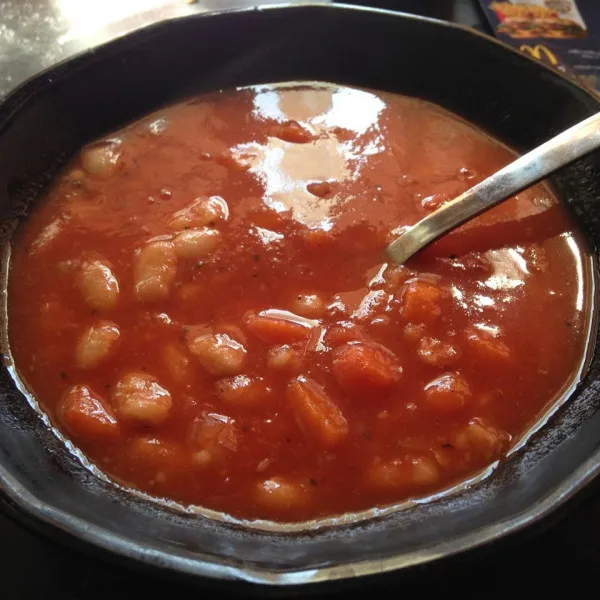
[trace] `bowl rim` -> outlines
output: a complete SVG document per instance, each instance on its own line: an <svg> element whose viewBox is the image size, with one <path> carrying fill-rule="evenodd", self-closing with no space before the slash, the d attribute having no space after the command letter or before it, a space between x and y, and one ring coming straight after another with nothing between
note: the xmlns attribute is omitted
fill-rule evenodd
<svg viewBox="0 0 600 600"><path fill-rule="evenodd" d="M428 563L445 556L451 556L489 543L516 532L544 518L567 502L600 473L600 447L537 503L533 503L525 510L510 517L465 534L438 545L380 559L359 561L332 566L280 570L236 564L224 559L207 558L177 549L164 550L156 546L145 546L66 512L42 500L29 490L0 462L0 499L20 521L37 523L41 529L58 530L72 541L80 540L94 549L107 551L121 559L132 560L165 571L195 577L242 582L277 587L329 582L362 576L380 574ZM270 4L263 6L229 8L221 10L164 17L117 36L101 44L78 52L28 78L12 90L0 103L0 135L22 104L40 90L53 83L53 74L58 74L73 61L87 57L123 38L132 37L167 24L184 20L213 18L228 14L272 11L318 9L343 12L353 11L378 14L386 17L430 23L442 27L459 30L466 34L484 39L487 43L496 45L520 60L533 63L567 85L578 89L596 102L600 108L600 99L591 91L552 68L500 41L467 26L428 17L373 7L310 1L297 3Z"/></svg>

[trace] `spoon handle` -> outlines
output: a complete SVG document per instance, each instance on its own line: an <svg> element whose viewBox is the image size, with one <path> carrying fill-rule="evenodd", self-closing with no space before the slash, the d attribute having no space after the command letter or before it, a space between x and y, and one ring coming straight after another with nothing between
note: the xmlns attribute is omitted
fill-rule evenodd
<svg viewBox="0 0 600 600"><path fill-rule="evenodd" d="M398 236L387 248L387 255L392 261L401 264L421 249L446 233L454 229L470 219L537 182L562 167L600 147L600 112L566 130L508 165L427 216Z"/></svg>

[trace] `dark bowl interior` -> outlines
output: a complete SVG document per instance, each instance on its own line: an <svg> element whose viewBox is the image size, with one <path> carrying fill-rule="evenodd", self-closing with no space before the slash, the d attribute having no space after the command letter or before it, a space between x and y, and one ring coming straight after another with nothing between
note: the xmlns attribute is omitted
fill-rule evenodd
<svg viewBox="0 0 600 600"><path fill-rule="evenodd" d="M455 25L380 11L316 5L204 15L160 23L90 51L37 76L15 92L0 109L0 206L3 219L22 214L25 206L38 197L56 169L84 143L158 107L199 91L238 85L291 80L321 80L398 92L432 101L468 119L516 150L527 150L599 109L598 100L557 74L487 38ZM64 447L17 390L6 368L0 372L0 491L5 504L45 530L70 541L82 541L125 558L170 571L219 579L290 585L379 573L429 561L488 542L537 520L562 503L593 477L600 465L599 359L595 356L585 382L545 428L490 478L462 493L361 524L289 535L253 531L178 512L141 500L91 475ZM553 181L561 197L572 207L595 248L600 237L600 225L594 205L600 197L600 154L596 153L562 171Z"/></svg>

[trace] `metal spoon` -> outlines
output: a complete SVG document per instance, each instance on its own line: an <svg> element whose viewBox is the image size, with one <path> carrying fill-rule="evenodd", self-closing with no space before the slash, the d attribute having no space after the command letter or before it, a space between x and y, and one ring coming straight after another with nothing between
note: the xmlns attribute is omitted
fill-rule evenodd
<svg viewBox="0 0 600 600"><path fill-rule="evenodd" d="M388 256L392 261L401 264L430 243L474 217L532 185L557 170L600 147L600 112L599 112L556 136L503 168L408 228L389 244L386 251Z"/></svg>

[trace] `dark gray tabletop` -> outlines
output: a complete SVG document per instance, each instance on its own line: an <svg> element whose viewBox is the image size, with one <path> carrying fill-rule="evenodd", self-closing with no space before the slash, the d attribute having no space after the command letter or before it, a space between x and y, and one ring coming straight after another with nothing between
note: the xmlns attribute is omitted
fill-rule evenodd
<svg viewBox="0 0 600 600"><path fill-rule="evenodd" d="M401 598L416 594L424 598L434 593L458 595L462 598L511 596L520 597L522 592L533 590L538 598L568 586L572 594L588 583L594 585L600 573L600 485L595 485L549 521L496 545L445 562L381 580L362 582L352 596L363 597L377 595L383 598ZM135 12L148 7L154 10L153 16L180 14L212 5L241 4L244 0L208 0L195 6L185 1L147 0L0 0L0 98L29 76L83 48L138 26L148 18ZM191 596L233 598L241 597L239 592L214 591L201 582L194 585L166 580L158 575L138 572L107 562L102 558L84 555L37 536L0 514L0 600L74 599L93 600L121 598L175 598ZM355 3L370 4L454 20L485 30L485 24L474 0L364 0ZM317 598L332 597L332 593L318 593Z"/></svg>
<svg viewBox="0 0 600 600"><path fill-rule="evenodd" d="M10 90L32 75L80 51L157 20L187 15L219 8L273 4L279 4L280 0L60 0L0 0L0 98L4 97ZM288 3L293 3L301 0L284 0Z"/></svg>

